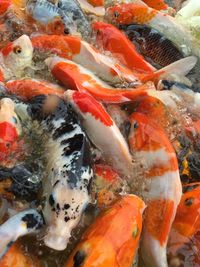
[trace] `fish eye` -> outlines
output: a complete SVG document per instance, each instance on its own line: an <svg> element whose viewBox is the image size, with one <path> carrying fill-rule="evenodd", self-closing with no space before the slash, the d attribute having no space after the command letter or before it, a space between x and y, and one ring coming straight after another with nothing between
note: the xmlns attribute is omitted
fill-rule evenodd
<svg viewBox="0 0 200 267"><path fill-rule="evenodd" d="M16 46L13 48L13 52L16 54L20 54L22 52L22 48L20 46Z"/></svg>
<svg viewBox="0 0 200 267"><path fill-rule="evenodd" d="M133 128L136 129L140 126L139 125L137 121L136 120L133 124Z"/></svg>
<svg viewBox="0 0 200 267"><path fill-rule="evenodd" d="M193 204L194 200L194 198L187 198L187 200L186 198L184 202L186 206L191 206Z"/></svg>
<svg viewBox="0 0 200 267"><path fill-rule="evenodd" d="M16 124L18 123L17 118L13 116L12 119L13 123Z"/></svg>
<svg viewBox="0 0 200 267"><path fill-rule="evenodd" d="M118 18L120 14L118 13L120 12L115 11L114 13L114 17L117 18Z"/></svg>

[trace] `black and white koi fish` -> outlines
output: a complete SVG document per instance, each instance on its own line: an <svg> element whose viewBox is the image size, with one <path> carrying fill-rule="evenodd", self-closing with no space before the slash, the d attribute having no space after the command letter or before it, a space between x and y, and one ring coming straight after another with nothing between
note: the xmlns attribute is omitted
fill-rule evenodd
<svg viewBox="0 0 200 267"><path fill-rule="evenodd" d="M81 127L79 118L70 105L66 103L58 97L41 95L32 99L28 110L32 118L38 120L42 127L44 133L48 135L48 140L46 145L47 161L47 180L44 184L44 193L46 196L46 202L43 211L45 220L48 227L44 241L47 246L57 250L62 250L66 248L73 228L77 226L83 212L90 200L89 191L88 191L93 172L91 167L90 146L87 137Z"/></svg>

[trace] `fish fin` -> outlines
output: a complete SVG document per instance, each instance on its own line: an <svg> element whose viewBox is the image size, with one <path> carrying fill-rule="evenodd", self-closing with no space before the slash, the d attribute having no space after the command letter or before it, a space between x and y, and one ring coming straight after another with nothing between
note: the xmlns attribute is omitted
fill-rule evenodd
<svg viewBox="0 0 200 267"><path fill-rule="evenodd" d="M193 69L197 62L197 58L194 56L191 56L184 58L177 61L157 71L152 74L148 74L143 77L141 81L145 82L149 80L157 81L164 78L165 79L169 78L167 77L178 76L183 77L185 76Z"/></svg>
<svg viewBox="0 0 200 267"><path fill-rule="evenodd" d="M25 13L26 5L26 0L12 0L12 7L13 11L17 17L21 20L24 20L26 16L26 11Z"/></svg>

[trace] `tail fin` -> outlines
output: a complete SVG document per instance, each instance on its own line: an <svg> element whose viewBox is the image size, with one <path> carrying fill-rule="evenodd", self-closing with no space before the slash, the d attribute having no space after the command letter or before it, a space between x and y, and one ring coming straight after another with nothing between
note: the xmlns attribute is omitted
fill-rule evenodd
<svg viewBox="0 0 200 267"><path fill-rule="evenodd" d="M155 82L158 82L158 80L163 79L163 78L168 80L169 76L172 81L172 77L176 76L180 77L184 77L185 76L193 69L197 62L197 58L194 56L190 56L185 58L184 58L177 61L157 71L152 74L148 74L143 77L142 80L144 82L151 80Z"/></svg>

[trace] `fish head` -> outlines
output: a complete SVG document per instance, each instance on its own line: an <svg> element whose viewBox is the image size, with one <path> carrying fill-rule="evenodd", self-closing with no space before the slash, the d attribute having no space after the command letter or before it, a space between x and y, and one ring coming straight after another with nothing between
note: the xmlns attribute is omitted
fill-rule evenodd
<svg viewBox="0 0 200 267"><path fill-rule="evenodd" d="M130 119L131 125L129 137L129 143L131 147L132 150L140 151L141 150L145 150L156 149L160 148L160 139L159 132L157 132L157 128L153 123L151 119L146 115L143 114L139 112L135 112L131 115Z"/></svg>
<svg viewBox="0 0 200 267"><path fill-rule="evenodd" d="M16 143L20 134L21 134L21 125L19 119L16 114L14 110L15 106L13 101L8 98L4 98L0 100L0 159L3 159L2 160L15 150L17 149L17 145Z"/></svg>
<svg viewBox="0 0 200 267"><path fill-rule="evenodd" d="M31 66L32 62L33 52L33 47L30 39L27 35L23 35L11 43L7 44L1 51L3 56L5 66L9 69L13 71L13 73L14 73L19 70L21 71L27 67Z"/></svg>
<svg viewBox="0 0 200 267"><path fill-rule="evenodd" d="M173 224L173 228L179 233L184 236L189 237L191 237L199 230L200 226L200 183L198 182L199 183L194 183L186 185L183 188L183 194L177 210L176 216Z"/></svg>

